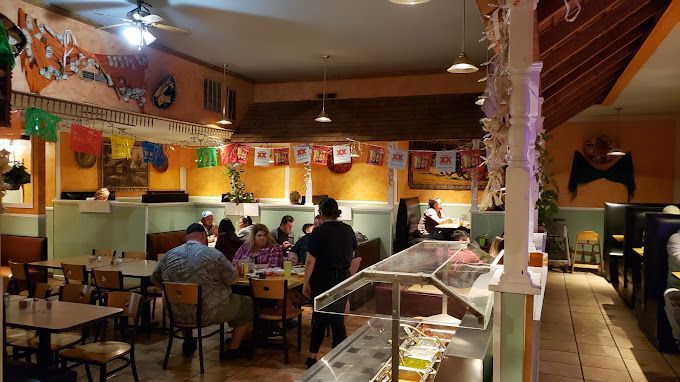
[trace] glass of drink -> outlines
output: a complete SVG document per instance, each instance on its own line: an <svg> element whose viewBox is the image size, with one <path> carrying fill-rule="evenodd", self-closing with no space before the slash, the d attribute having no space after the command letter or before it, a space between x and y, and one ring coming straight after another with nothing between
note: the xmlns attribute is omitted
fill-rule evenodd
<svg viewBox="0 0 680 382"><path fill-rule="evenodd" d="M291 275L292 269L292 261L289 260L285 260L283 263L284 277L287 279L289 279Z"/></svg>

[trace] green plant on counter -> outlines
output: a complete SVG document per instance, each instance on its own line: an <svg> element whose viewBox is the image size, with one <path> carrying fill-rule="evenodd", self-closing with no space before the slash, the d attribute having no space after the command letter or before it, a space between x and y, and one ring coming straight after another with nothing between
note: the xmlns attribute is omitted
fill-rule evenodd
<svg viewBox="0 0 680 382"><path fill-rule="evenodd" d="M31 183L31 177L26 168L22 163L16 162L12 165L10 170L3 174L4 182L10 185L12 190L17 190L24 184Z"/></svg>
<svg viewBox="0 0 680 382"><path fill-rule="evenodd" d="M536 159L535 177L539 185L539 197L535 206L538 212L538 224L544 226L553 221L554 216L559 212L558 202L559 190L552 169L553 162L548 153L545 144L552 137L546 133L542 133L537 136L535 145Z"/></svg>
<svg viewBox="0 0 680 382"><path fill-rule="evenodd" d="M230 179L230 183L231 191L225 194L225 198L227 201L235 203L251 203L256 202L254 195L245 191L245 185L241 179L241 175L245 170L241 169L237 164L233 166L227 166L225 173Z"/></svg>

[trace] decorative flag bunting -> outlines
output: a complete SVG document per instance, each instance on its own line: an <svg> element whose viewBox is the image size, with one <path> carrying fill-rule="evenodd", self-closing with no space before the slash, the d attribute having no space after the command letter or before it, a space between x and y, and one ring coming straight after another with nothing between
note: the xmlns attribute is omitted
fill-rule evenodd
<svg viewBox="0 0 680 382"><path fill-rule="evenodd" d="M151 163L156 166L163 166L167 159L166 159L163 148L163 145L146 141L142 143L144 162L147 163Z"/></svg>
<svg viewBox="0 0 680 382"><path fill-rule="evenodd" d="M131 159L131 151L135 141L135 139L117 135L111 135L111 159Z"/></svg>
<svg viewBox="0 0 680 382"><path fill-rule="evenodd" d="M293 147L294 152L295 160L297 164L305 163L309 163L311 159L311 151L309 145L304 144L302 145L297 145Z"/></svg>
<svg viewBox="0 0 680 382"><path fill-rule="evenodd" d="M26 135L36 135L40 137L45 141L50 142L57 142L58 138L57 133L57 124L61 119L56 116L46 112L40 109L31 107L26 110L25 115L25 125L24 130Z"/></svg>
<svg viewBox="0 0 680 382"><path fill-rule="evenodd" d="M402 170L406 169L406 165L408 154L408 150L392 149L390 148L388 151L388 167L391 169L395 169Z"/></svg>
<svg viewBox="0 0 680 382"><path fill-rule="evenodd" d="M351 150L350 145L336 145L332 147L333 153L333 164L344 164L351 163Z"/></svg>
<svg viewBox="0 0 680 382"><path fill-rule="evenodd" d="M269 165L269 161L271 154L271 150L268 148L264 148L256 147L255 149L255 153L254 166L267 166Z"/></svg>
<svg viewBox="0 0 680 382"><path fill-rule="evenodd" d="M322 165L326 165L328 160L328 147L326 146L314 145L312 148L312 159L311 163L313 164Z"/></svg>
<svg viewBox="0 0 680 382"><path fill-rule="evenodd" d="M245 145L237 144L236 151L236 162L239 163L247 163L247 161L251 148L250 146Z"/></svg>
<svg viewBox="0 0 680 382"><path fill-rule="evenodd" d="M434 152L428 151L420 151L411 153L411 167L413 171L422 172L426 173L429 172L432 165L432 161Z"/></svg>
<svg viewBox="0 0 680 382"><path fill-rule="evenodd" d="M456 171L456 151L452 150L450 151L440 151L436 152L435 167L438 171L443 172L450 173Z"/></svg>
<svg viewBox="0 0 680 382"><path fill-rule="evenodd" d="M85 153L94 156L99 156L101 152L102 136L102 132L82 126L76 124L72 124L70 137L71 149L76 152Z"/></svg>
<svg viewBox="0 0 680 382"><path fill-rule="evenodd" d="M385 162L385 148L378 146L369 146L368 154L367 159L367 164L378 166L383 166Z"/></svg>
<svg viewBox="0 0 680 382"><path fill-rule="evenodd" d="M461 169L466 172L467 172L477 167L481 164L481 150L477 149L471 149L467 150L461 150Z"/></svg>
<svg viewBox="0 0 680 382"><path fill-rule="evenodd" d="M243 145L239 144L231 144L219 148L220 158L222 164L239 163L246 163L250 150L250 146Z"/></svg>
<svg viewBox="0 0 680 382"><path fill-rule="evenodd" d="M204 148L200 148L196 149L197 159L197 168L204 168L215 167L217 164L217 151L215 147L206 147Z"/></svg>
<svg viewBox="0 0 680 382"><path fill-rule="evenodd" d="M289 165L289 148L277 148L273 150L274 164L278 166L285 166Z"/></svg>

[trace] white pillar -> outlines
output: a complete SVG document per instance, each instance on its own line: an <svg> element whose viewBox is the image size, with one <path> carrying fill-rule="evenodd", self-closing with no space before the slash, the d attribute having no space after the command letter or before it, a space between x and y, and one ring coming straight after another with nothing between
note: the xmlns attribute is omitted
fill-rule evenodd
<svg viewBox="0 0 680 382"><path fill-rule="evenodd" d="M534 96L532 91L532 98L530 114L530 128L528 150L528 157L530 173L529 211L529 224L528 241L530 251L536 251L533 241L533 233L537 231L538 224L537 211L535 207L537 201L539 197L539 183L536 178L538 165L537 163L538 157L536 149L537 136L542 132L542 122L541 111L543 98L539 97L536 103L533 102ZM534 87L533 80L530 86ZM539 64L535 63L532 68ZM534 84L538 87L538 82Z"/></svg>
<svg viewBox="0 0 680 382"><path fill-rule="evenodd" d="M54 144L55 156L55 162L54 166L55 170L55 192L54 199L58 201L61 197L61 141L59 140Z"/></svg>
<svg viewBox="0 0 680 382"><path fill-rule="evenodd" d="M312 181L312 172L311 163L306 163L305 166L305 205L309 206L313 205L312 196L313 196Z"/></svg>
<svg viewBox="0 0 680 382"><path fill-rule="evenodd" d="M392 208L394 207L397 201L397 181L396 172L394 169L388 168L388 206ZM388 144L391 149L397 149L397 142L393 141Z"/></svg>
<svg viewBox="0 0 680 382"><path fill-rule="evenodd" d="M472 213L479 211L478 204L478 189L477 168L471 171L472 176L471 177L471 198L470 215L469 219L472 220ZM480 149L481 139L475 139L472 141L473 149L477 150Z"/></svg>

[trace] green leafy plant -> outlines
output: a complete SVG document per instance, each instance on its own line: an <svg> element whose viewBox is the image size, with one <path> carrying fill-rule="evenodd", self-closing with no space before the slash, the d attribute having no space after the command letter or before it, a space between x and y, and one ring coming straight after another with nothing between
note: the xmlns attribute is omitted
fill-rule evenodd
<svg viewBox="0 0 680 382"><path fill-rule="evenodd" d="M237 165L232 166L227 166L225 173L230 179L230 183L231 191L227 193L225 197L229 202L238 203L249 203L256 202L256 198L254 197L253 193L249 193L245 191L245 185L241 179L241 174L245 171Z"/></svg>
<svg viewBox="0 0 680 382"><path fill-rule="evenodd" d="M10 185L12 190L17 190L24 184L31 183L31 177L24 165L16 161L11 167L9 171L3 174L4 182Z"/></svg>
<svg viewBox="0 0 680 382"><path fill-rule="evenodd" d="M545 225L553 221L554 217L559 211L558 203L559 191L552 169L553 162L548 153L545 144L552 137L546 133L542 133L537 136L535 146L535 150L537 155L536 160L535 176L539 186L539 197L535 206L538 212L538 221L539 225Z"/></svg>

